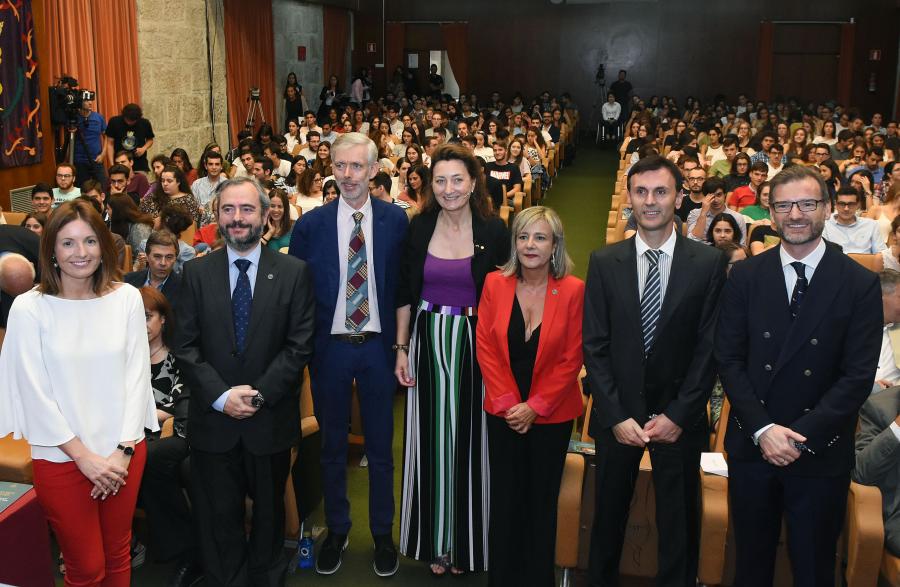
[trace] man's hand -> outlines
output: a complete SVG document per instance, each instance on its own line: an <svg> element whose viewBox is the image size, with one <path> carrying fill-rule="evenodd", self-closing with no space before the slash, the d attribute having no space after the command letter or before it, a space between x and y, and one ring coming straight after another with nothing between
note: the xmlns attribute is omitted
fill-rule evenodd
<svg viewBox="0 0 900 587"><path fill-rule="evenodd" d="M792 441L802 443L807 441L806 437L788 428L776 424L765 431L759 438L759 446L766 461L776 466L782 467L790 464L800 457L801 453L794 445Z"/></svg>
<svg viewBox="0 0 900 587"><path fill-rule="evenodd" d="M630 446L643 447L652 440L647 434L633 418L630 418L613 426L613 432L616 439L619 443Z"/></svg>
<svg viewBox="0 0 900 587"><path fill-rule="evenodd" d="M146 148L144 147L139 147L135 149L134 154L135 158L138 158L142 156L146 152Z"/></svg>
<svg viewBox="0 0 900 587"><path fill-rule="evenodd" d="M701 213L704 214L708 213L711 207L714 198L714 194L708 194L703 198L701 206Z"/></svg>
<svg viewBox="0 0 900 587"><path fill-rule="evenodd" d="M230 388L223 410L226 415L236 419L244 419L253 416L259 409L252 406L251 401L252 397L256 396L258 392L247 385L243 385Z"/></svg>
<svg viewBox="0 0 900 587"><path fill-rule="evenodd" d="M877 380L876 382L882 389L886 389L891 387L895 384L887 380L881 379L883 380Z"/></svg>
<svg viewBox="0 0 900 587"><path fill-rule="evenodd" d="M680 426L675 423L665 415L661 414L647 422L644 427L643 431L653 442L666 443L673 443L678 440L683 430Z"/></svg>

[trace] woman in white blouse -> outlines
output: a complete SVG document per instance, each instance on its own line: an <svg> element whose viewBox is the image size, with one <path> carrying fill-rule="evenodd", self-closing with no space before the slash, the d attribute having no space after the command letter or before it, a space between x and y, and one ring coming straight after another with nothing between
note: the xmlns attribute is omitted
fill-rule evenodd
<svg viewBox="0 0 900 587"><path fill-rule="evenodd" d="M11 309L0 365L0 438L12 432L15 438L26 438L31 446L35 491L65 557L67 584L96 584L100 576L104 585L129 585L130 576L130 542L131 524L146 457L143 429L159 430L150 380L150 360L142 298L135 288L117 281L119 274L112 237L96 210L86 201L75 200L62 204L51 217L42 236L40 261L41 285L17 297Z"/></svg>

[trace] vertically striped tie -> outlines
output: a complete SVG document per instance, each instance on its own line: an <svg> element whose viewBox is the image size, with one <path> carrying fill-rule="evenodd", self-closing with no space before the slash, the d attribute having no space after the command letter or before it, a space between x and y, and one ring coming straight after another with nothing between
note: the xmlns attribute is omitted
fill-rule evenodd
<svg viewBox="0 0 900 587"><path fill-rule="evenodd" d="M805 263L797 261L791 263L797 275L797 279L792 294L790 304L790 310L792 319L796 319L808 287L808 281L805 272Z"/></svg>
<svg viewBox="0 0 900 587"><path fill-rule="evenodd" d="M640 310L641 314L641 322L645 355L647 355L652 347L657 323L661 307L661 284L659 266L659 259L661 254L659 250L648 249L645 253L649 265L641 298Z"/></svg>
<svg viewBox="0 0 900 587"><path fill-rule="evenodd" d="M346 291L346 312L345 327L352 332L359 332L367 323L369 319L368 278L367 256L365 239L361 224L364 214L358 211L353 214L355 225L351 234L348 252L348 265Z"/></svg>

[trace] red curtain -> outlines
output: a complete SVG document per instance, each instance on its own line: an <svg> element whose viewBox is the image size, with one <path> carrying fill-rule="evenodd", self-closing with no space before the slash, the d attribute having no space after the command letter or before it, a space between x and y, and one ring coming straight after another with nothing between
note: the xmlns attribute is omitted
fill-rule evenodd
<svg viewBox="0 0 900 587"><path fill-rule="evenodd" d="M389 84L393 79L394 71L397 66L405 66L404 59L405 37L405 24L401 23L386 23L385 40L385 67Z"/></svg>
<svg viewBox="0 0 900 587"><path fill-rule="evenodd" d="M468 23L450 23L440 25L444 42L452 70L459 87L461 93L468 93L468 73L469 63L468 40Z"/></svg>
<svg viewBox="0 0 900 587"><path fill-rule="evenodd" d="M44 66L49 74L48 85L64 73L76 78L82 88L91 89L97 91L96 108L106 119L118 114L125 103L140 102L140 72L138 59L135 0L44 0L44 30L48 31L49 54Z"/></svg>
<svg viewBox="0 0 900 587"><path fill-rule="evenodd" d="M244 128L249 108L248 95L251 87L258 87L261 92L260 104L265 121L277 129L281 126L275 119L275 92L273 26L271 0L255 0L251 10L247 10L247 3L236 0L224 0L224 28L226 48L226 71L229 127L232 140L236 140L237 133ZM257 114L254 121L254 131L260 126L262 118Z"/></svg>
<svg viewBox="0 0 900 587"><path fill-rule="evenodd" d="M324 45L323 60L323 83L327 84L331 75L336 75L342 91L347 92L350 88L343 88L342 84L346 83L346 58L350 36L349 13L346 9L325 6L323 17Z"/></svg>

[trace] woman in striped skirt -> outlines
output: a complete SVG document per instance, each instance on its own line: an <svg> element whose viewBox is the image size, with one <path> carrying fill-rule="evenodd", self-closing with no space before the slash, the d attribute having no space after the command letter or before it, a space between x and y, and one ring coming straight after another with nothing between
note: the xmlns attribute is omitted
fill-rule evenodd
<svg viewBox="0 0 900 587"><path fill-rule="evenodd" d="M481 374L475 356L476 309L486 274L505 262L509 254L508 233L503 222L489 212L488 196L477 160L460 145L443 145L432 154L432 180L422 212L411 221L407 251L402 262L397 321L397 378L408 389L405 428L400 548L404 555L427 562L434 575L486 570L488 563L489 466Z"/></svg>

